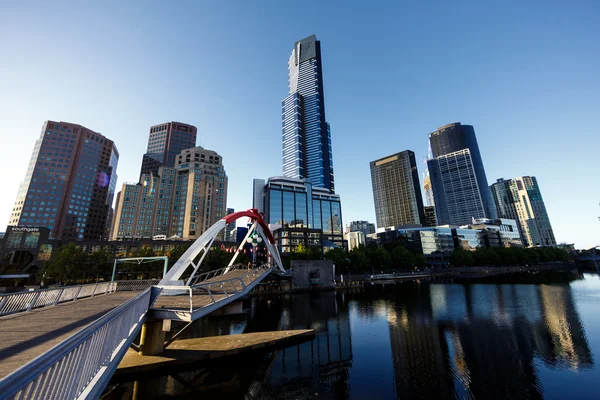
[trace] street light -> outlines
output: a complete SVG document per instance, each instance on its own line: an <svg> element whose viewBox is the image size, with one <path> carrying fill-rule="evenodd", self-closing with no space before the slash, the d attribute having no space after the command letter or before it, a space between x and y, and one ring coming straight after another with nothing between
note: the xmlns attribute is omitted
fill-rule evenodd
<svg viewBox="0 0 600 400"><path fill-rule="evenodd" d="M254 267L256 263L257 250L257 246L262 242L262 238L258 234L258 232L254 231L251 236L248 237L247 242L248 243L249 243L253 246L252 253L252 260Z"/></svg>

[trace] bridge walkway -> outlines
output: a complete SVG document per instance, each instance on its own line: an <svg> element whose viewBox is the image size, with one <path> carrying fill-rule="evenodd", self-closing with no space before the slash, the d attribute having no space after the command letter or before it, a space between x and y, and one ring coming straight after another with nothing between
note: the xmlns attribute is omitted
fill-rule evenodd
<svg viewBox="0 0 600 400"><path fill-rule="evenodd" d="M26 364L110 311L138 294L138 291L123 291L100 295L71 302L35 309L29 312L24 312L0 317L0 379Z"/></svg>

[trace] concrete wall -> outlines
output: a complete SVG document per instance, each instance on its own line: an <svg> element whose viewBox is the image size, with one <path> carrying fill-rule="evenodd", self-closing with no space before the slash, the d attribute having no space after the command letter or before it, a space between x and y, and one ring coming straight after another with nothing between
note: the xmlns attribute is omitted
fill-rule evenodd
<svg viewBox="0 0 600 400"><path fill-rule="evenodd" d="M332 260L291 260L292 282L292 290L307 290L333 288L334 286L334 268Z"/></svg>

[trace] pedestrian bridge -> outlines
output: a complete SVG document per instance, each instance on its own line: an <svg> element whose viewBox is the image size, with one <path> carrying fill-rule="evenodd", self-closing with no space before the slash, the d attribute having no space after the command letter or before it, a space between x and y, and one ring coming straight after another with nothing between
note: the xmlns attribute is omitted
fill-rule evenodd
<svg viewBox="0 0 600 400"><path fill-rule="evenodd" d="M27 399L98 398L101 394L128 348L132 346L142 354L157 354L182 332L175 333L169 342L164 342L165 330L170 330L170 321L192 322L241 298L276 268L284 271L270 231L255 209L226 216L197 239L160 281L121 281L0 295L0 333L3 339L0 343L0 399ZM242 243L227 267L200 274L202 263L218 233L229 223L241 217L249 217L253 223L245 239L255 234L264 240L269 253L269 261L257 267L236 265L235 260L246 241ZM141 331L139 346L132 343Z"/></svg>

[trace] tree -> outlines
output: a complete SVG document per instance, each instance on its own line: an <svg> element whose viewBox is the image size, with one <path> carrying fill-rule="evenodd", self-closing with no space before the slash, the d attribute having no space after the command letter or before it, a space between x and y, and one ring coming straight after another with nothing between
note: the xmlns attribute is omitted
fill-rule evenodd
<svg viewBox="0 0 600 400"><path fill-rule="evenodd" d="M391 258L392 266L399 269L404 270L411 270L415 263L415 259L413 254L403 246L398 246L393 249L391 254Z"/></svg>
<svg viewBox="0 0 600 400"><path fill-rule="evenodd" d="M470 252L463 249L458 248L453 251L451 257L451 261L452 265L456 267L463 266L473 266L473 256Z"/></svg>
<svg viewBox="0 0 600 400"><path fill-rule="evenodd" d="M414 255L414 263L417 267L421 268L426 267L428 263L426 258L423 254L419 253Z"/></svg>
<svg viewBox="0 0 600 400"><path fill-rule="evenodd" d="M348 271L349 264L348 253L342 248L335 248L325 252L324 257L325 259L332 260L336 268L336 272L343 273Z"/></svg>
<svg viewBox="0 0 600 400"><path fill-rule="evenodd" d="M69 243L69 244L62 246L55 257L51 261L46 264L45 271L46 277L64 283L70 282L80 278L84 275L86 260L86 255L84 251L73 243Z"/></svg>
<svg viewBox="0 0 600 400"><path fill-rule="evenodd" d="M104 248L102 248L92 253L92 254L87 257L87 262L89 266L89 270L97 280L102 276L112 275L112 270L114 263L114 258L113 253Z"/></svg>
<svg viewBox="0 0 600 400"><path fill-rule="evenodd" d="M358 272L368 271L370 264L369 256L368 258L367 253L365 246L360 246L360 247L353 249L348 255L350 262L350 270Z"/></svg>
<svg viewBox="0 0 600 400"><path fill-rule="evenodd" d="M391 262L391 257L388 251L383 248L372 249L369 253L369 257L371 264L371 266L378 270L384 270L388 269Z"/></svg>
<svg viewBox="0 0 600 400"><path fill-rule="evenodd" d="M191 244L186 244L188 245L179 245L177 246L173 249L168 252L169 263L169 267L172 267L182 255L186 252L190 245Z"/></svg>
<svg viewBox="0 0 600 400"><path fill-rule="evenodd" d="M320 248L315 246L307 246L300 244L294 248L290 253L290 258L293 260L310 260L321 259L322 255Z"/></svg>

